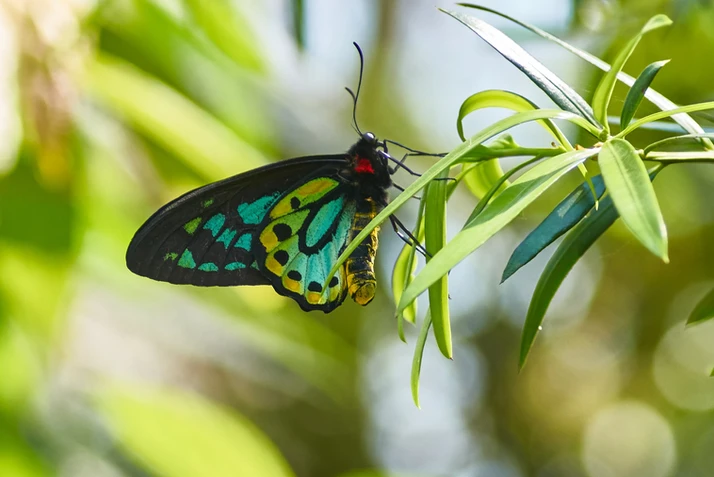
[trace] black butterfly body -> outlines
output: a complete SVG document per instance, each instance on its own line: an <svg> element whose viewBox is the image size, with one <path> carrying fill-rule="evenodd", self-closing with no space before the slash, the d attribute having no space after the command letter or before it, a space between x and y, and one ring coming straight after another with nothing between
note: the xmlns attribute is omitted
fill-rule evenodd
<svg viewBox="0 0 714 477"><path fill-rule="evenodd" d="M348 294L359 304L365 305L373 299L376 288L374 263L378 242L376 229L364 240L329 282L325 283L330 270L345 247L388 202L387 190L392 184L386 144L378 141L372 133L366 133L344 154L297 158L266 166L201 187L185 194L161 208L137 231L128 248L126 258L128 268L134 273L160 281L201 286L271 285L280 294L294 299L303 310L320 310L327 313L339 306Z"/></svg>

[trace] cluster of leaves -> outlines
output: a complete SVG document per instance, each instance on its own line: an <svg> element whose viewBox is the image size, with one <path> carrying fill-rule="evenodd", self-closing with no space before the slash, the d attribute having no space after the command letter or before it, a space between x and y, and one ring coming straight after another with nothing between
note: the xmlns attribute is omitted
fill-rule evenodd
<svg viewBox="0 0 714 477"><path fill-rule="evenodd" d="M648 86L667 61L653 62L635 79L623 73L623 67L645 34L672 24L666 15L655 15L629 40L611 65L537 28L482 6L461 3L465 6L499 15L557 44L604 71L590 103L502 32L480 19L455 12L443 11L468 27L526 75L553 100L559 109L541 109L528 99L516 93L498 90L483 91L470 96L460 108L457 125L463 143L437 162L389 204L347 248L341 258L346 258L373 227L379 224L421 189L425 187L414 235L424 240L428 254L426 266L415 274L415 248L406 245L397 261L393 276L393 291L397 307L400 336L403 340L403 321L416 322L416 297L428 291L429 309L416 343L412 374L413 397L418 407L418 385L423 349L431 326L440 351L446 358L453 357L447 292L449 271L509 223L540 195L568 172L578 168L585 178L583 184L570 193L514 251L503 273L504 281L560 236L567 234L547 264L536 286L522 332L519 367L524 365L549 305L559 286L577 261L602 234L620 217L631 232L646 248L664 261L668 261L667 232L651 181L666 166L677 163L714 162L714 149L708 133L686 113L714 108L714 101L680 107ZM461 180L480 200L461 230L450 242L445 242L445 209L450 195ZM639 148L627 139L632 132L665 118L671 118L686 132ZM505 131L533 120L542 126L553 138L552 148L530 148L519 146ZM464 138L462 120L470 113L488 107L512 109L514 114L489 126L468 139ZM592 144L573 146L553 120L566 120L590 135ZM608 117L608 110L617 80L631 86L619 118ZM689 323L714 318L713 291L696 308ZM647 98L662 111L633 120L643 98ZM501 170L498 159L510 156L531 157L505 173ZM597 161L601 174L592 176L583 163L589 158ZM696 141L697 151L682 150L681 144ZM433 181L452 172L456 172L454 181ZM512 183L508 179L525 169ZM611 131L611 122L618 126L618 132Z"/></svg>

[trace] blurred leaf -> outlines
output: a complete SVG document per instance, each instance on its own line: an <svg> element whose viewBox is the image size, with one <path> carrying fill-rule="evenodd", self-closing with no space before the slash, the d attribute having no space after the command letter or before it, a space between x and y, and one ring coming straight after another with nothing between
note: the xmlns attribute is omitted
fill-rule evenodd
<svg viewBox="0 0 714 477"><path fill-rule="evenodd" d="M543 156L536 156L528 160L522 162L509 170L501 176L499 180L495 183L479 201L466 221L468 223L474 220L478 216L494 197L500 193L504 184L511 184L508 180L509 178L522 170L544 159Z"/></svg>
<svg viewBox="0 0 714 477"><path fill-rule="evenodd" d="M611 66L597 57L568 43L553 35L537 27L519 20L493 9L483 6L465 3L459 3L459 5L484 11L491 13L506 19L544 38L557 44L563 48L600 69L604 71L609 71ZM645 97L651 102L659 108L663 110L671 110L677 108L676 104L652 88L648 88L645 93ZM693 134L700 134L705 132L699 124L687 114L677 114L671 118L686 131ZM635 79L623 72L617 73L617 79L630 87L634 85ZM707 139L705 139L705 146L708 150L714 148L714 145Z"/></svg>
<svg viewBox="0 0 714 477"><path fill-rule="evenodd" d="M647 90L662 67L667 64L670 60L663 60L648 65L640 74L633 85L628 92L621 112L620 123L620 129L627 127L636 113L643 98Z"/></svg>
<svg viewBox="0 0 714 477"><path fill-rule="evenodd" d="M221 51L217 45L203 36L198 28L191 24L190 18L181 19L149 0L134 0L130 2L112 2L98 18L102 27L100 31L100 54L122 59L175 90L218 118L231 128L245 141L262 150L269 151L275 150L274 141L273 122L268 118L265 81L257 81L261 73L243 68ZM200 2L208 8L222 8L215 4L229 4L224 0L216 2Z"/></svg>
<svg viewBox="0 0 714 477"><path fill-rule="evenodd" d="M305 5L303 0L292 0L293 29L296 44L301 51L305 48Z"/></svg>
<svg viewBox="0 0 714 477"><path fill-rule="evenodd" d="M478 161L476 163L465 165L455 180L458 181L463 180L468 189L476 198L481 199L485 197L496 183L500 183L500 187L494 193L501 193L510 183L506 180L500 180L505 175L498 159L498 151L523 149L513 140L512 135L504 134L488 144L488 147L476 148L468 155ZM493 156L492 160L489 156Z"/></svg>
<svg viewBox="0 0 714 477"><path fill-rule="evenodd" d="M511 256L504 270L501 281L502 283L523 266L528 263L544 249L554 241L578 223L592 208L596 204L587 182L579 186L557 205L553 210L517 247ZM597 197L601 197L605 189L602 177L598 175L592 179Z"/></svg>
<svg viewBox="0 0 714 477"><path fill-rule="evenodd" d="M631 144L624 140L615 138L604 143L601 149L598 160L606 187L624 223L641 243L653 253L668 263L667 248L667 231L656 196L644 164Z"/></svg>
<svg viewBox="0 0 714 477"><path fill-rule="evenodd" d="M58 322L60 315L58 309L71 282L68 278L72 257L43 253L15 244L0 246L0 288L7 301L3 307L7 309L7 315L26 335L31 336L33 341L42 346L50 345L57 332L62 330Z"/></svg>
<svg viewBox="0 0 714 477"><path fill-rule="evenodd" d="M386 471L378 470L356 470L341 474L337 477L425 477L424 474L400 473L395 473Z"/></svg>
<svg viewBox="0 0 714 477"><path fill-rule="evenodd" d="M673 119L680 113L686 113L714 109L714 101L698 103L676 108L658 112L644 117L632 123L615 136L617 138L623 138L632 132L646 124L651 122L670 117ZM692 132L695 133L704 133L704 130Z"/></svg>
<svg viewBox="0 0 714 477"><path fill-rule="evenodd" d="M416 342L413 356L411 372L411 389L413 400L417 408L420 408L419 393L419 385L423 355L425 347L432 321L430 313L427 310L427 313L422 324L419 335Z"/></svg>
<svg viewBox="0 0 714 477"><path fill-rule="evenodd" d="M520 350L519 369L523 368L538 333L549 304L565 278L575 264L598 238L615 222L619 216L610 196L602 200L598 210L593 210L568 233L548 262L538 281L531 300L522 332ZM651 170L649 175L650 181L654 179L662 167Z"/></svg>
<svg viewBox="0 0 714 477"><path fill-rule="evenodd" d="M447 180L434 180L426 187L425 226L425 244L428 255L426 259L426 263L443 248L446 240L446 198ZM428 291L429 301L429 307L435 338L441 352L447 359L452 359L453 355L451 330L448 301L448 275L444 275L430 286ZM444 170L437 178L448 178L448 170Z"/></svg>
<svg viewBox="0 0 714 477"><path fill-rule="evenodd" d="M598 153L598 149L588 149L568 152L546 159L523 174L508 188L487 205L480 214L466 224L463 229L440 251L431 259L415 278L411 285L405 291L397 309L401 309L415 299L432 284L448 273L457 264L510 222L531 203L561 177L587 158Z"/></svg>
<svg viewBox="0 0 714 477"><path fill-rule="evenodd" d="M103 390L97 397L98 406L106 416L121 446L140 463L153 473L166 477L193 477L290 476L294 475L275 447L264 434L244 417L231 410L222 408L196 395L191 395L179 390L163 390L114 385Z"/></svg>
<svg viewBox="0 0 714 477"><path fill-rule="evenodd" d="M687 325L689 325L703 322L714 318L714 288L700 300L690 315L687 321Z"/></svg>
<svg viewBox="0 0 714 477"><path fill-rule="evenodd" d="M196 21L208 37L229 57L239 65L244 68L258 72L263 72L264 66L260 54L256 47L259 43L252 31L248 20L241 14L240 9L235 7L234 3L224 0L211 1L187 0L185 3Z"/></svg>
<svg viewBox="0 0 714 477"><path fill-rule="evenodd" d="M579 115L584 118L598 130L602 127L594 116L591 107L579 94L511 39L500 31L487 23L475 17L463 15L459 13L440 9L443 12L451 16L469 28L495 49L505 58L525 74L562 109Z"/></svg>
<svg viewBox="0 0 714 477"><path fill-rule="evenodd" d="M88 68L84 80L86 88L97 100L117 113L134 127L172 152L180 159L209 179L221 178L263 165L267 162L258 151L246 143L213 117L167 86L144 74L129 64L105 55L97 58Z"/></svg>
<svg viewBox="0 0 714 477"><path fill-rule="evenodd" d="M37 180L39 174L35 167L35 157L27 149L23 149L18 164L10 174L0 178L0 241L16 244L54 255L61 256L70 252L77 224L76 210L70 190L52 190Z"/></svg>
<svg viewBox="0 0 714 477"><path fill-rule="evenodd" d="M537 105L522 95L508 91L498 90L487 90L473 94L463 102L458 113L457 124L457 131L462 141L466 139L463 132L463 119L471 113L480 109L492 107L497 107L509 109L520 112L539 109ZM570 149L570 144L566 137L553 121L549 119L537 121L547 131L562 145Z"/></svg>
<svg viewBox="0 0 714 477"><path fill-rule="evenodd" d="M671 24L671 20L665 15L660 14L651 18L645 25L622 49L615 59L609 70L603 77L596 89L592 100L595 117L604 125L606 131L609 133L609 127L607 119L607 112L617 79L617 75L621 72L625 64L637 46L643 36L647 33L651 31Z"/></svg>
<svg viewBox="0 0 714 477"><path fill-rule="evenodd" d="M32 394L41 378L41 370L39 361L26 334L10 321L6 319L0 321L0 369L2 369L2 386L0 386L0 415L19 415L32 401ZM12 474L5 474L0 471L0 475L14 475Z"/></svg>
<svg viewBox="0 0 714 477"><path fill-rule="evenodd" d="M15 440L10 435L6 434L7 428L2 421L0 425L6 429L0 428L0 476L7 477L47 477L57 474L48 472L45 466L31 448L23 442Z"/></svg>
<svg viewBox="0 0 714 477"><path fill-rule="evenodd" d="M463 180L470 192L478 199L482 199L495 184L500 182L499 188L495 193L499 193L506 189L509 185L509 181L498 181L503 177L504 173L498 158L494 158L480 161L469 167L468 172L464 175Z"/></svg>
<svg viewBox="0 0 714 477"><path fill-rule="evenodd" d="M567 120L587 130L592 130L592 126L580 116L565 111L543 109L518 113L490 125L474 136L456 147L446 156L440 159L387 205L345 248L334 264L328 275L327 280L331 279L344 262L374 228L382 223L402 205L424 187L430 181L443 171L460 162L465 160L473 150L481 146L483 142L517 125L542 119L562 119ZM406 305L398 310L405 309Z"/></svg>

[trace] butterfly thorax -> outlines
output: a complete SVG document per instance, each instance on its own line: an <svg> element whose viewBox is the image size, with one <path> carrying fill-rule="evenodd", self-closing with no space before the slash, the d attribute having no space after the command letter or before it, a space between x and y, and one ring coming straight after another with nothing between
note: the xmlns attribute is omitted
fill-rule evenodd
<svg viewBox="0 0 714 477"><path fill-rule="evenodd" d="M380 204L386 204L388 199L387 190L393 185L387 162L386 153L379 150L376 139L372 141L364 137L372 137L367 132L357 143L352 146L348 152L349 163L344 171L344 177L353 184L356 192L360 199L371 199Z"/></svg>

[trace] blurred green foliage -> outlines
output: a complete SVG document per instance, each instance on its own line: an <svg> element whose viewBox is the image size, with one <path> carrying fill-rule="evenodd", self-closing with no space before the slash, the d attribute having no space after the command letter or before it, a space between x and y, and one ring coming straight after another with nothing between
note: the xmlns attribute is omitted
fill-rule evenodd
<svg viewBox="0 0 714 477"><path fill-rule="evenodd" d="M250 2L118 0L96 1L5 0L0 6L3 36L1 100L9 126L0 129L4 154L0 179L0 476L163 476L278 475L386 477L439 474L439 469L425 465L445 457L465 475L599 475L596 465L580 459L582 441L604 460L594 421L622 399L636 400L668 423L677 459L662 475L709 476L712 468L712 384L703 380L714 361L708 324L696 336L675 330L712 284L714 226L712 172L698 165L662 176L656 187L669 228L671 265L664 267L616 225L599 249L599 280L592 282L594 302L575 323L554 331L523 373L516 377L518 327L509 326L508 307L498 302L451 317L466 338L455 340L453 370L473 355L485 370L444 381L447 371L422 371L422 383L432 382L439 391L422 397L423 414L410 414L408 366L382 350L396 340L389 296L383 292L367 310L347 305L329 317L301 313L294 304L266 289L197 290L152 283L130 274L124 267L124 251L134 231L155 208L192 187L320 146L307 134L298 145L285 125L285 116L302 132L315 109L336 108L349 128L349 105L316 104L302 116L278 85L263 25L280 13ZM673 58L654 81L657 89L679 103L701 101L712 97L711 75L702 66L702 53L714 50L712 2L580 1L574 3L574 27L602 40L601 51L616 53L633 28L655 13L666 12L676 21L667 37L645 37L626 68L635 75L654 59ZM418 129L406 98L386 65L401 53L397 23L404 7L391 0L372 6L375 27L361 111L368 123L383 136L412 139L417 148L431 140ZM294 1L285 18L305 18L311 2ZM430 421L425 417L429 407L460 393ZM449 382L470 383L478 378L479 393L465 387L449 395ZM557 197L545 198L527 218L539 219ZM471 437L466 448L445 445L459 432ZM391 461L379 449L402 449L404 453ZM521 233L533 225L524 218L513 229ZM298 22L283 27L302 38ZM613 97L623 99L626 91L617 85ZM659 133L638 132L649 142ZM476 58L465 45L464 58ZM448 419L459 410L457 425Z"/></svg>

